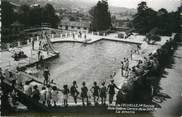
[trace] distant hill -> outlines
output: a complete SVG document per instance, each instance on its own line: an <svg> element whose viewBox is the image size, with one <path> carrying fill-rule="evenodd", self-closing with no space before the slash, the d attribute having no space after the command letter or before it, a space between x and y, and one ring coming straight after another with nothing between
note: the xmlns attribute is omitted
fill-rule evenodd
<svg viewBox="0 0 182 117"><path fill-rule="evenodd" d="M92 6L93 7L97 3L93 1L95 0L86 1L88 0L5 0L8 1L13 2L19 4L29 4L29 5L31 4L38 3L42 6L46 4L46 3L50 3L57 9L78 9L84 12L88 12ZM135 14L136 13L136 9L131 9L123 7L118 7L110 6L110 12L116 14L120 13L124 13Z"/></svg>
<svg viewBox="0 0 182 117"><path fill-rule="evenodd" d="M133 15L137 13L137 10L133 8L132 9L124 7L118 7L112 6L109 8L111 13L116 14L128 14Z"/></svg>

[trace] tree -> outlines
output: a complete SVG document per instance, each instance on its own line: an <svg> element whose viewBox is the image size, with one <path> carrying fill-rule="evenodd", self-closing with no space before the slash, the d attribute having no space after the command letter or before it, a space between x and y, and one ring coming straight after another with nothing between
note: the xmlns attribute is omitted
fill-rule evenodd
<svg viewBox="0 0 182 117"><path fill-rule="evenodd" d="M35 7L31 8L27 5L22 5L19 9L19 15L18 13L19 19L18 17L19 22L28 26L41 26L42 23L47 23L51 25L51 27L56 28L57 28L59 21L59 17L55 14L55 10L53 6L51 4L47 4L43 7Z"/></svg>
<svg viewBox="0 0 182 117"><path fill-rule="evenodd" d="M31 26L38 26L36 25L40 26L42 22L42 8L38 7L34 7L36 8L31 8L30 12L30 16L29 14L30 18L29 16L30 22L29 21L30 25Z"/></svg>
<svg viewBox="0 0 182 117"><path fill-rule="evenodd" d="M146 2L142 2L138 4L138 8L137 9L138 11L136 15L135 15L133 20L130 26L134 26L132 27L136 30L135 31L141 34L145 34L149 32L156 27L158 30L156 34L165 35L170 35L172 34L170 33L177 32L181 29L180 28L179 24L180 25L179 21L180 21L179 15L180 13L179 11L173 12L168 12L166 9L162 8L157 12L151 8L148 7Z"/></svg>
<svg viewBox="0 0 182 117"><path fill-rule="evenodd" d="M23 24L27 26L31 25L30 24L30 7L27 5L23 5L21 6L20 6L19 10L18 14L19 12L18 17L18 21Z"/></svg>
<svg viewBox="0 0 182 117"><path fill-rule="evenodd" d="M108 6L108 2L104 0L100 1L98 1L97 5L91 8L91 10L89 12L92 17L91 30L94 31L103 31L108 29L111 28L111 17Z"/></svg>
<svg viewBox="0 0 182 117"><path fill-rule="evenodd" d="M136 30L138 33L145 34L155 27L156 27L156 20L157 12L151 8L148 7L146 2L142 2L138 4L138 9L137 7L138 11L137 14L134 16L134 20L132 22L133 26Z"/></svg>
<svg viewBox="0 0 182 117"><path fill-rule="evenodd" d="M60 17L56 16L54 7L50 4L46 4L45 7L42 8L42 22L47 23L48 23L52 26L51 27L57 28L57 26L59 22L59 18Z"/></svg>
<svg viewBox="0 0 182 117"><path fill-rule="evenodd" d="M1 5L2 9L1 11L2 13L2 27L6 27L11 25L15 20L16 22L16 14L14 12L13 7L10 3L6 1L2 1Z"/></svg>
<svg viewBox="0 0 182 117"><path fill-rule="evenodd" d="M157 35L157 33L159 29L155 27L156 28L153 28L150 32L146 34L147 42L150 44L156 44L154 43L161 40L161 39L159 35Z"/></svg>
<svg viewBox="0 0 182 117"><path fill-rule="evenodd" d="M166 9L162 8L158 10L158 13L162 13L162 15L168 14L168 11Z"/></svg>
<svg viewBox="0 0 182 117"><path fill-rule="evenodd" d="M146 8L148 9L144 9L146 10L141 12L143 13L138 13L136 14L132 24L133 24L133 25L137 32L142 33L140 34L145 34L151 30L152 28L156 27L156 13L153 9L149 8Z"/></svg>
<svg viewBox="0 0 182 117"><path fill-rule="evenodd" d="M140 14L144 13L146 9L148 9L147 3L143 1L142 2L138 4L138 6L137 10L139 14Z"/></svg>

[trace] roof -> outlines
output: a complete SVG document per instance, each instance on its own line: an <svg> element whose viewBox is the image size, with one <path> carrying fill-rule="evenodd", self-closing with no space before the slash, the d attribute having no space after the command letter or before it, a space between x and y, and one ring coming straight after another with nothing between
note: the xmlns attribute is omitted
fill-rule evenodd
<svg viewBox="0 0 182 117"><path fill-rule="evenodd" d="M90 22L86 21L63 21L65 20L61 21L60 25L64 26L68 26L81 27L85 27L89 28L90 26Z"/></svg>

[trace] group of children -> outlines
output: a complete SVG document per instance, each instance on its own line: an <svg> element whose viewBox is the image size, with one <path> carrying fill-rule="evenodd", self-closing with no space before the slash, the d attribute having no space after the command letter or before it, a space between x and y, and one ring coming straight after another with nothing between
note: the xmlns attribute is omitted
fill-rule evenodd
<svg viewBox="0 0 182 117"><path fill-rule="evenodd" d="M78 91L78 86L76 82L77 81L73 81L73 85L69 89L68 85L64 85L63 88L64 89L59 89L55 86L45 85L42 87L42 90L39 90L38 86L36 85L32 87L30 84L30 82L26 81L23 89L25 94L31 97L36 101L38 101L45 105L49 106L50 107L52 105L56 106L59 100L59 91L62 92L63 96L62 98L63 100L63 104L66 108L68 105L68 101L69 95L72 97L76 105L78 99L81 99L82 101L83 106L85 106L85 102L88 105L92 104L89 102L90 95L88 94L89 90L87 87L85 82L82 83L82 87L80 89L81 92ZM109 104L112 104L115 93L115 89L119 89L114 82L114 80L111 80L111 82L108 86L108 87L105 86L105 82L102 82L101 86L99 87L97 84L97 82L94 82L92 87L90 88L90 92L92 93L94 104L97 105L99 104L99 99L101 99L101 104L104 105L106 104L107 93L108 91L109 97Z"/></svg>
<svg viewBox="0 0 182 117"><path fill-rule="evenodd" d="M130 62L129 64L129 58L132 60L133 58L133 54L140 54L140 50L141 48L138 44L136 50L132 50L130 51L130 55L128 58L124 58L123 62L122 60L121 63L121 76L125 77L126 78L130 77L132 71L133 71L133 67L132 69L129 67Z"/></svg>
<svg viewBox="0 0 182 117"><path fill-rule="evenodd" d="M127 78L129 76L129 72L132 70L129 68L129 59L128 58L124 58L124 61L121 61L121 76L123 76Z"/></svg>
<svg viewBox="0 0 182 117"><path fill-rule="evenodd" d="M119 89L114 82L114 80L111 80L111 82L108 86L108 87L105 86L105 82L102 82L101 86L99 87L97 84L97 82L94 82L92 87L90 88L90 92L92 93L94 104L97 105L99 104L99 98L101 98L101 104L104 105L106 104L107 93L109 93L109 104L112 104L114 95L115 95L115 88L118 89ZM85 82L82 83L81 92L81 98L83 106L85 106L85 99L88 106L90 104L89 100L88 91L89 91L87 87ZM73 86L75 90L71 90L71 94L75 101L76 104L78 102L76 101L79 93L77 89L79 87L76 85L76 81L74 81L73 84L74 85L70 88L73 89ZM76 96L75 94L76 92ZM75 95L72 95L73 94Z"/></svg>
<svg viewBox="0 0 182 117"><path fill-rule="evenodd" d="M44 86L43 85L41 92L39 89L37 85L33 86L33 88L30 84L30 82L26 81L23 90L24 88L24 93L29 96L36 101L40 102L45 105L47 104L47 106L51 106L51 101L55 107L57 103L58 101L58 91L56 86L51 87L50 85Z"/></svg>

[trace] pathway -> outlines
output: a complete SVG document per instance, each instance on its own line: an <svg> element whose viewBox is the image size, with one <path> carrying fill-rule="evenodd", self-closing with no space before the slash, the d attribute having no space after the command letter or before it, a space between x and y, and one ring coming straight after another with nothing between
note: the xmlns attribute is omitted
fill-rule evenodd
<svg viewBox="0 0 182 117"><path fill-rule="evenodd" d="M160 87L163 89L160 91L170 96L171 98L161 103L160 104L162 108L157 109L157 111L155 112L153 112L154 117L175 117L175 115L176 115L182 115L182 111L180 114L179 113L182 109L182 78L182 47L179 47L174 56L174 63L170 69L166 69L166 71L168 74L164 76L166 78L162 78L160 82Z"/></svg>

